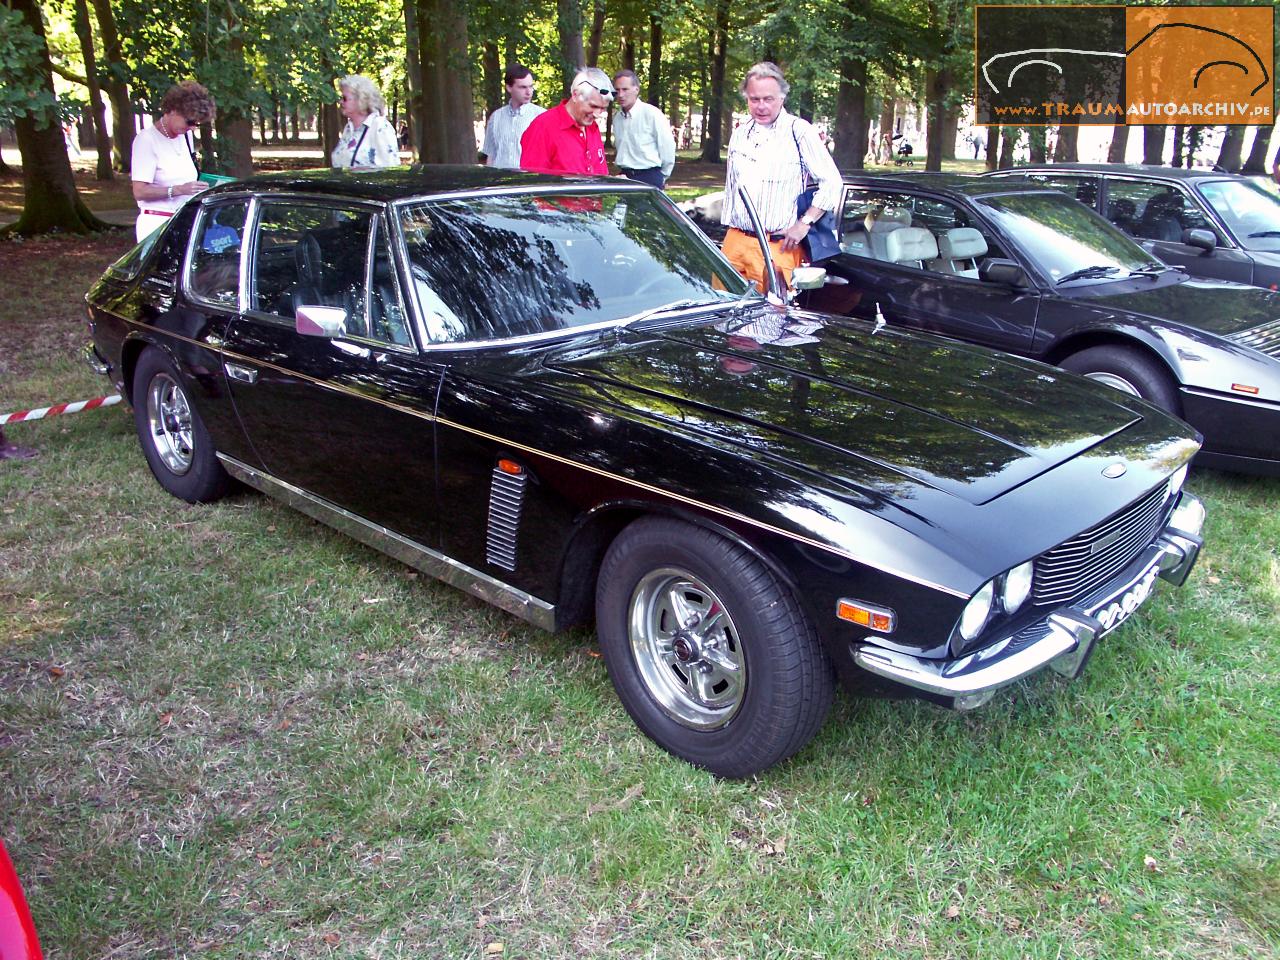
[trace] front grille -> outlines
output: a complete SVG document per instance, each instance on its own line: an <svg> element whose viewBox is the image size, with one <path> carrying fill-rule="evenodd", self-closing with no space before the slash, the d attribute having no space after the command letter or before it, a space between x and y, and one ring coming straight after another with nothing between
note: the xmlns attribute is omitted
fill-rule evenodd
<svg viewBox="0 0 1280 960"><path fill-rule="evenodd" d="M487 562L504 570L511 571L516 570L517 539L527 478L524 472L514 476L495 466L492 475L486 548Z"/></svg>
<svg viewBox="0 0 1280 960"><path fill-rule="evenodd" d="M1250 347L1272 357L1280 358L1280 320L1276 320L1254 328L1228 335L1224 338L1240 345Z"/></svg>
<svg viewBox="0 0 1280 960"><path fill-rule="evenodd" d="M1032 592L1032 602L1039 604L1058 604L1078 599L1116 575L1153 541L1165 518L1169 489L1167 481L1106 521L1048 551L1036 560Z"/></svg>

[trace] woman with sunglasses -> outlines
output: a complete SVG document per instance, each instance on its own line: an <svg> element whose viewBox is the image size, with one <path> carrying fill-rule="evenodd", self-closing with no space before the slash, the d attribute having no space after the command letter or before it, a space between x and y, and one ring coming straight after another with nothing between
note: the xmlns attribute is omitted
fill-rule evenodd
<svg viewBox="0 0 1280 960"><path fill-rule="evenodd" d="M154 123L135 138L132 151L131 171L133 194L140 211L136 225L136 237L140 241L168 220L190 196L207 187L206 183L199 181L192 130L214 118L216 105L205 87L193 81L187 81L171 87L161 101L161 113Z"/></svg>

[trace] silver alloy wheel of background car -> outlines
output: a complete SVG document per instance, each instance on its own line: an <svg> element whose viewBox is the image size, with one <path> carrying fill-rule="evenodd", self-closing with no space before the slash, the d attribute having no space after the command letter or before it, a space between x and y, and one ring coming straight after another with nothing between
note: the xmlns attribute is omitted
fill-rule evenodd
<svg viewBox="0 0 1280 960"><path fill-rule="evenodd" d="M670 567L651 571L640 580L632 595L629 614L629 632L631 652L646 689L667 715L683 726L701 730L719 729L731 720L742 705L747 685L746 664L738 632L723 602L709 587L687 571Z"/></svg>
<svg viewBox="0 0 1280 960"><path fill-rule="evenodd" d="M190 407L181 386L166 373L160 372L150 381L147 397L147 416L155 449L167 469L179 476L186 474L192 465L194 448Z"/></svg>
<svg viewBox="0 0 1280 960"><path fill-rule="evenodd" d="M1142 396L1139 390L1127 380L1115 374L1107 372L1092 372L1084 375L1090 379L1130 395L1138 397Z"/></svg>

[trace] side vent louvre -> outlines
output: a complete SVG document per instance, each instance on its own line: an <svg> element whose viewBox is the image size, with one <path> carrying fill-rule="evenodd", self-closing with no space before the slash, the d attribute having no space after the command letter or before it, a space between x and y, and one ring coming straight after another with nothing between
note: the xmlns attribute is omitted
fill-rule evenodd
<svg viewBox="0 0 1280 960"><path fill-rule="evenodd" d="M486 558L488 563L507 571L516 570L517 538L527 479L527 473L512 475L495 466L492 475L486 550Z"/></svg>

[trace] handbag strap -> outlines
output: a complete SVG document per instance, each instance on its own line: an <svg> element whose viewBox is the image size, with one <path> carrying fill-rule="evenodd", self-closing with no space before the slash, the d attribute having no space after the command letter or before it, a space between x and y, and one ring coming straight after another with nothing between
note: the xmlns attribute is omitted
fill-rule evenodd
<svg viewBox="0 0 1280 960"><path fill-rule="evenodd" d="M810 172L808 168L798 141L798 136L796 132L795 120L793 119L791 130L794 142L796 147L801 168L802 178L802 192L808 190L811 185L810 180Z"/></svg>
<svg viewBox="0 0 1280 960"><path fill-rule="evenodd" d="M192 133L189 129L185 135L184 140L193 165L197 171L198 176L201 171L196 152L194 148L194 141Z"/></svg>

